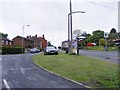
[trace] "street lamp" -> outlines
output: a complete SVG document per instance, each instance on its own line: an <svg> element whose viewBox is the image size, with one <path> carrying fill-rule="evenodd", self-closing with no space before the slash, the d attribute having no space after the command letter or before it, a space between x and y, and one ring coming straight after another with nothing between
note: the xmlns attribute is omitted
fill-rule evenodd
<svg viewBox="0 0 120 90"><path fill-rule="evenodd" d="M23 43L24 35L24 29L25 27L29 27L31 25L25 25L21 28L23 28L22 33L22 53L24 53L23 49L24 47L24 41Z"/></svg>
<svg viewBox="0 0 120 90"><path fill-rule="evenodd" d="M86 13L83 11L74 11L76 12L72 12L68 14L68 53L71 54L72 54L72 47L73 49L72 45L72 40L73 42L72 38L73 40L72 33L72 14L77 13ZM71 41L70 39L71 36ZM69 20L70 20L70 21L69 22ZM71 27L71 28L70 29L70 27Z"/></svg>

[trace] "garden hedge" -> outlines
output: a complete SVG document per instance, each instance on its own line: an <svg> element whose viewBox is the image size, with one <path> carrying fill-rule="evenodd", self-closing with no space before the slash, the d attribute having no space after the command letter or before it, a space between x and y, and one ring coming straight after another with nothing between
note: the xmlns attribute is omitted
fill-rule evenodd
<svg viewBox="0 0 120 90"><path fill-rule="evenodd" d="M22 53L22 48L10 47L2 47L2 54L21 54ZM23 49L24 52L26 50L24 49Z"/></svg>

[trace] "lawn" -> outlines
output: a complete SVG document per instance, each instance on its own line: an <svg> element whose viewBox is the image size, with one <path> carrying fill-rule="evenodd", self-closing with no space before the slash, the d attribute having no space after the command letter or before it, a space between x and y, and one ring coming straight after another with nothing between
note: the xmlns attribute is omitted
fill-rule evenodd
<svg viewBox="0 0 120 90"><path fill-rule="evenodd" d="M90 47L84 47L85 50L94 50L105 51L105 48L102 46L92 46ZM108 47L108 51L118 51L118 47L116 46L112 47Z"/></svg>
<svg viewBox="0 0 120 90"><path fill-rule="evenodd" d="M100 88L98 87L105 88L117 88L118 86L118 65L105 61L97 59L84 56L72 55L65 54L53 55L46 55L41 54L33 56L33 62L40 66L41 66L51 71L68 78L82 83L92 87L95 88Z"/></svg>

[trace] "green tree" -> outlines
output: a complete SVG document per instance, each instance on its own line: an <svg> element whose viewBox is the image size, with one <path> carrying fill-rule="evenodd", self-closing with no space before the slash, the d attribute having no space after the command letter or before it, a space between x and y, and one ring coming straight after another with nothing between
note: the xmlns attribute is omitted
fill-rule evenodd
<svg viewBox="0 0 120 90"><path fill-rule="evenodd" d="M47 43L47 46L52 46L51 42L49 40Z"/></svg>
<svg viewBox="0 0 120 90"><path fill-rule="evenodd" d="M106 44L105 40L106 39L103 38L99 39L99 45L101 46L105 46Z"/></svg>
<svg viewBox="0 0 120 90"><path fill-rule="evenodd" d="M118 38L118 35L115 28L112 28L108 36L108 42L110 46L114 46L115 45L115 41L114 43L113 40Z"/></svg>
<svg viewBox="0 0 120 90"><path fill-rule="evenodd" d="M90 38L87 39L87 42L93 42L97 44L95 45L99 45L99 39L104 38L104 31L98 30L92 32L93 35L88 37Z"/></svg>
<svg viewBox="0 0 120 90"><path fill-rule="evenodd" d="M112 28L110 32L111 33L117 33L116 29L114 28Z"/></svg>
<svg viewBox="0 0 120 90"><path fill-rule="evenodd" d="M5 34L0 32L0 37L5 38L9 37L8 36L8 34Z"/></svg>

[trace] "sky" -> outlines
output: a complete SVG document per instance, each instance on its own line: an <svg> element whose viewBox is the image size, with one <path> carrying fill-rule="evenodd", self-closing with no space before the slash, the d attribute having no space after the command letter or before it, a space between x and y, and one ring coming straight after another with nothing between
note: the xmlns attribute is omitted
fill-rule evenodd
<svg viewBox="0 0 120 90"><path fill-rule="evenodd" d="M25 26L24 30L24 37L28 36L26 35L31 35L33 36L37 34L38 36L42 36L44 34L46 39L56 46L60 46L62 41L63 41L68 39L68 22L69 4L69 0L0 0L0 32L9 34L8 35L8 38L12 40L12 38L16 37L18 35L22 36L23 30L23 26ZM93 31L97 30L101 30L106 32L110 32L111 29L114 28L117 30L118 30L118 2L119 0L72 0L72 11L85 11L85 13L80 13L72 14L72 18L73 24L72 22L73 28L73 30L77 30L76 29L83 31L82 32L86 31L88 33L92 34ZM31 25L28 27L25 25Z"/></svg>

